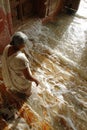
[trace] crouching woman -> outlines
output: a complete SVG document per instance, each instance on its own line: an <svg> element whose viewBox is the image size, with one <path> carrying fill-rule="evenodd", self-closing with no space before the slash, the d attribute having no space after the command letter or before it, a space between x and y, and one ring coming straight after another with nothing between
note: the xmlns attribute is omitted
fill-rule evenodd
<svg viewBox="0 0 87 130"><path fill-rule="evenodd" d="M29 61L26 56L22 51L24 49L25 45L28 40L28 38L24 33L20 32L16 32L13 36L11 41L9 45L6 46L3 52L2 59L2 72L4 83L7 88L13 92L16 92L24 94L28 96L30 95L31 91L31 83L34 81L38 86L39 82L36 78L35 79L32 75L29 65Z"/></svg>

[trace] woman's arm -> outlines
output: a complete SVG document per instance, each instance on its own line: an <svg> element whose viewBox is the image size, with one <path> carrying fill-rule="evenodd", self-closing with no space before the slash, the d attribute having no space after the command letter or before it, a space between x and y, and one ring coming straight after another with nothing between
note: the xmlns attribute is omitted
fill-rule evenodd
<svg viewBox="0 0 87 130"><path fill-rule="evenodd" d="M23 69L23 73L26 79L31 80L29 81L34 81L38 87L39 81L35 78L33 77L31 71L29 67L25 67L27 68Z"/></svg>

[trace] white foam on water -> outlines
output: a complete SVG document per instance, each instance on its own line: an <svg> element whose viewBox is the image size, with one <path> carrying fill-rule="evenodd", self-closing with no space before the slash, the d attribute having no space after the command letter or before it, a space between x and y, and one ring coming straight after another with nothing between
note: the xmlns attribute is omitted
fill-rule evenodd
<svg viewBox="0 0 87 130"><path fill-rule="evenodd" d="M80 7L77 13L73 16L64 15L59 17L57 22L54 24L47 24L46 26L41 24L41 20L33 20L33 19L19 29L20 30L21 30L27 34L30 40L28 44L27 45L27 53L29 60L31 64L30 65L32 71L35 77L40 81L40 84L37 89L34 83L32 89L32 93L31 97L27 100L27 102L32 108L40 117L40 119L47 121L52 126L54 130L86 130L87 128L87 93L87 39L87 19L86 15L87 6L87 2L86 0L82 0L81 3ZM36 123L31 129L34 130L38 130L39 128ZM26 130L28 129L27 127ZM21 129L22 130L22 126Z"/></svg>

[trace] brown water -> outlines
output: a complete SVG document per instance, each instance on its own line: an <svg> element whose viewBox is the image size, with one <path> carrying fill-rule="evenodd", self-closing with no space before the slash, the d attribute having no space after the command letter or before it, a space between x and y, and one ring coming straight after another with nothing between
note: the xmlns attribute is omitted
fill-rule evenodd
<svg viewBox="0 0 87 130"><path fill-rule="evenodd" d="M53 130L87 130L87 0L82 0L78 11L74 16L70 15L66 15L64 14L58 17L57 22L53 24L47 24L46 26L42 26L41 21L37 19L32 19L27 23L20 27L18 30L21 30L27 34L31 40L28 44L27 52L28 54L28 58L30 62L30 66L33 73L36 78L40 81L40 84L37 88L33 82L32 89L32 94L28 100L27 101L27 102L31 107L35 113L39 116L39 120L45 121L51 126ZM11 127L13 128L16 123L15 130L42 130L38 124L35 121L30 129L28 125L23 119L18 120L20 121L16 120L14 121ZM50 129L45 129L45 127L43 130L52 130ZM30 44L33 43L32 45Z"/></svg>

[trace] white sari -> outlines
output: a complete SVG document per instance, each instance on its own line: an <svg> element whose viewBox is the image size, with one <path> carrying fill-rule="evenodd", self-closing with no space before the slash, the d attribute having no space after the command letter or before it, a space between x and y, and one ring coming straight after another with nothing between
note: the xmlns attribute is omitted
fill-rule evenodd
<svg viewBox="0 0 87 130"><path fill-rule="evenodd" d="M26 68L27 67L29 67L29 62L25 55L25 54L20 51L19 51L16 53L15 53L8 57L8 50L10 45L8 45L4 50L2 57L2 74L5 86L10 89L13 90L24 93L28 90L31 90L31 82L25 78L22 72L22 70Z"/></svg>

